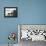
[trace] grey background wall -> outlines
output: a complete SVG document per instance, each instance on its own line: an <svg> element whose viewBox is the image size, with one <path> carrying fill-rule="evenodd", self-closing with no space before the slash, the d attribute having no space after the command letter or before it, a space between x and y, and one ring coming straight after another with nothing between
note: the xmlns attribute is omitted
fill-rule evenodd
<svg viewBox="0 0 46 46"><path fill-rule="evenodd" d="M18 30L17 25L20 24L46 24L46 0L0 0L0 44L7 44L8 43L8 39L7 39L9 32L16 32L17 35ZM12 7L16 7L17 5L18 9L18 17L16 18L4 18L4 7L10 7L8 6ZM17 39L18 39L17 37L16 41L17 43Z"/></svg>

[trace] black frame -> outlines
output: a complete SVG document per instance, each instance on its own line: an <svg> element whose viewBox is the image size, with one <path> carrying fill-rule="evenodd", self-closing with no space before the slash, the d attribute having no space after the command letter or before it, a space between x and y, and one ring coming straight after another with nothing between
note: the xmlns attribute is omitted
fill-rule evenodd
<svg viewBox="0 0 46 46"><path fill-rule="evenodd" d="M16 7L4 7L4 17L18 17L18 8ZM6 13L5 9L7 8L16 8L16 15L14 16L6 16L5 11Z"/></svg>

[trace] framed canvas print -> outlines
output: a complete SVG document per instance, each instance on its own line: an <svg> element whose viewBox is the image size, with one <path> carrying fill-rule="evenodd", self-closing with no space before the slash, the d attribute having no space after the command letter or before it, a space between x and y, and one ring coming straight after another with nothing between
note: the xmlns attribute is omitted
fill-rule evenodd
<svg viewBox="0 0 46 46"><path fill-rule="evenodd" d="M17 13L17 7L4 7L4 17L17 17L18 16Z"/></svg>
<svg viewBox="0 0 46 46"><path fill-rule="evenodd" d="M46 41L46 25L44 24L19 24L18 27L18 33L19 43L21 40L25 40L38 41Z"/></svg>

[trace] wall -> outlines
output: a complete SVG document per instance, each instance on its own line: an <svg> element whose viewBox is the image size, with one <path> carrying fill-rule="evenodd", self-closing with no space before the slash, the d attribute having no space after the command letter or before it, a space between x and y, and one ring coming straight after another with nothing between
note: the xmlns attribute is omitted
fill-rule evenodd
<svg viewBox="0 0 46 46"><path fill-rule="evenodd" d="M46 0L13 0L15 1L11 0L0 0L0 44L7 44L8 42L7 35L8 37L9 32L12 32L10 31L15 32L17 33L18 32L17 27L18 24L46 24ZM10 6L12 7L15 6L13 7L17 6L18 8L18 18L4 18L4 7L9 7ZM17 43L17 40L16 41Z"/></svg>
<svg viewBox="0 0 46 46"><path fill-rule="evenodd" d="M9 42L8 39L8 34L11 32L16 32L16 35L18 31L17 30L17 25L19 22L19 15L18 18L4 18L4 7L10 7L8 6L12 7L16 7L17 6L18 8L18 0L13 0L15 1L11 0L0 0L0 44L7 44ZM17 38L15 42L17 43L17 41L18 43Z"/></svg>
<svg viewBox="0 0 46 46"><path fill-rule="evenodd" d="M19 6L20 6L21 13L21 17L20 22L23 24L46 24L46 20L45 22L46 18L46 0L25 0L21 1L23 0L19 1L21 2Z"/></svg>

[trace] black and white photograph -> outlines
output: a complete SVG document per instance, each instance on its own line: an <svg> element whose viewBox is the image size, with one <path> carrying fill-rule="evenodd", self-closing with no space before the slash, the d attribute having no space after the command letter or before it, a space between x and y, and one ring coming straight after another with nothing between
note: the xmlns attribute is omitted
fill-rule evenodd
<svg viewBox="0 0 46 46"><path fill-rule="evenodd" d="M7 17L17 17L17 7L4 7L4 16Z"/></svg>

